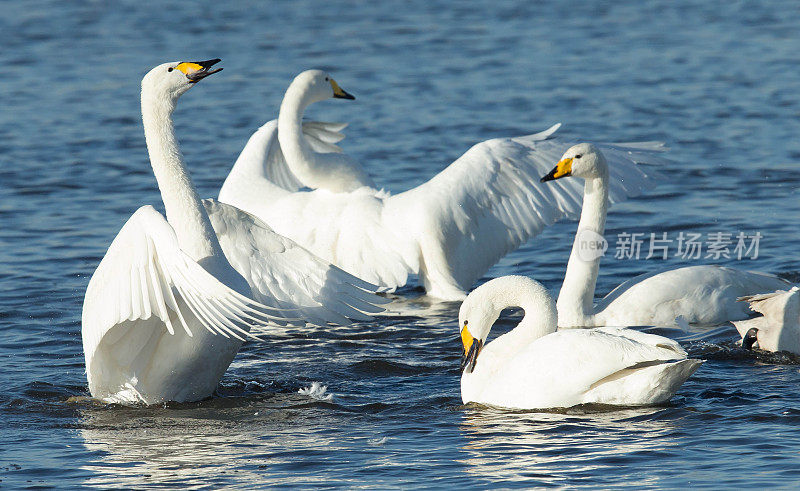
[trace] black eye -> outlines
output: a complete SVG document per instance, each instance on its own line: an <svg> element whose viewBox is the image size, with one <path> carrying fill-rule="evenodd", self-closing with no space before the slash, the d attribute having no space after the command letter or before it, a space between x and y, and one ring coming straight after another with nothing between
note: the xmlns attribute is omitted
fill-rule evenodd
<svg viewBox="0 0 800 491"><path fill-rule="evenodd" d="M325 81L329 81L329 77L327 77L326 76Z"/></svg>
<svg viewBox="0 0 800 491"><path fill-rule="evenodd" d="M466 319L464 322L464 326L466 327L468 323L468 322Z"/></svg>
<svg viewBox="0 0 800 491"><path fill-rule="evenodd" d="M172 66L171 68L170 66L168 69L168 72L172 72L173 70Z"/></svg>
<svg viewBox="0 0 800 491"><path fill-rule="evenodd" d="M579 154L574 157L576 159L580 159L582 156L582 154Z"/></svg>

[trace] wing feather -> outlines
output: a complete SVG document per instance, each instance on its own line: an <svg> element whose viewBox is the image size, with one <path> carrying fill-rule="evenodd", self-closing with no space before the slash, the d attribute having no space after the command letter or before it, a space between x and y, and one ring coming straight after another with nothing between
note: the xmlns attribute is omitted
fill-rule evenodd
<svg viewBox="0 0 800 491"><path fill-rule="evenodd" d="M278 120L272 120L261 126L249 139L234 165L234 169L241 169L256 177L264 178L289 192L295 192L303 188L303 184L294 175L287 164L278 140ZM347 123L305 122L302 126L304 135L309 146L317 153L342 153L342 149L335 144L344 139L344 134L340 132L346 127Z"/></svg>
<svg viewBox="0 0 800 491"><path fill-rule="evenodd" d="M336 145L346 137L341 131L348 125L344 123L312 122L305 122L302 126L302 130L306 140L314 151L320 153L342 153L342 149Z"/></svg>
<svg viewBox="0 0 800 491"><path fill-rule="evenodd" d="M245 328L261 327L272 322L286 322L287 313L260 303L233 290L209 273L180 250L174 231L164 217L151 206L144 206L135 212L117 235L91 279L85 296L82 319L82 330L87 366L101 340L115 326L126 321L144 320L155 316L161 320L170 334L175 334L174 318L188 335L193 335L185 316L190 313L199 319L204 328L213 333L240 338L251 336ZM190 311L182 312L181 303Z"/></svg>
<svg viewBox="0 0 800 491"><path fill-rule="evenodd" d="M467 289L499 259L542 231L545 227L564 217L575 217L580 213L583 190L580 180L566 179L541 183L540 178L550 171L561 156L574 142L552 137L559 124L543 132L521 137L489 140L475 145L461 157L426 183L390 198L395 209L406 209L408 214L427 217L426 228L417 234L443 233L444 248L450 275L463 289ZM611 169L610 202L615 203L637 195L654 184L652 176L638 163L664 161L653 154L664 149L657 143L640 144L598 144L606 156Z"/></svg>
<svg viewBox="0 0 800 491"><path fill-rule="evenodd" d="M300 317L314 324L325 325L329 323L348 324L351 320L367 320L371 318L364 312L375 313L383 310L375 304L386 303L386 299L373 294L377 287L353 276L317 257L292 241L275 233L271 228L259 219L233 206L211 200L203 201L224 252L231 265L247 280L257 300L279 308L294 309Z"/></svg>

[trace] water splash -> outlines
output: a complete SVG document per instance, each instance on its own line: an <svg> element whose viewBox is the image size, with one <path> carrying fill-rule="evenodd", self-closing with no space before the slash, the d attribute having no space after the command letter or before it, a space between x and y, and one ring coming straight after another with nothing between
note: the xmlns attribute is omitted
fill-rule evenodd
<svg viewBox="0 0 800 491"><path fill-rule="evenodd" d="M306 395L316 400L320 401L324 401L328 402L332 400L334 394L327 393L327 386L322 385L318 382L312 382L312 385L309 387L299 389L298 393L302 395Z"/></svg>

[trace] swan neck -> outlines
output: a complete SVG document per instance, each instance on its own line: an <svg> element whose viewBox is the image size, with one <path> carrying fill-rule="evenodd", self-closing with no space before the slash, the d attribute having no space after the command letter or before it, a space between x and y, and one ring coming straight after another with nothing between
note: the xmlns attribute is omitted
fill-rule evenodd
<svg viewBox="0 0 800 491"><path fill-rule="evenodd" d="M278 139L288 167L301 183L314 189L319 171L313 151L305 139L302 129L302 119L305 110L311 102L304 90L293 83L287 90L280 108L278 122Z"/></svg>
<svg viewBox="0 0 800 491"><path fill-rule="evenodd" d="M566 327L585 326L594 326L593 306L595 290L603 248L603 237L608 206L608 175L606 171L602 176L585 179L584 196L581 215L563 283L557 302L559 318L558 325Z"/></svg>
<svg viewBox="0 0 800 491"><path fill-rule="evenodd" d="M557 321L557 315L552 300L545 290L540 285L536 288L530 286L527 279L522 282L511 279L508 283L493 291L487 303L490 309L490 317L492 326L504 308L519 307L524 311L524 316L514 329L492 341L493 345L507 353L513 353L525 347L534 340L556 331ZM484 341L488 335L487 331Z"/></svg>
<svg viewBox="0 0 800 491"><path fill-rule="evenodd" d="M222 252L221 248L207 214L188 174L176 139L172 117L176 102L167 98L160 98L143 89L142 96L142 114L145 137L151 165L156 178L165 208L167 219L175 231L180 248L196 260Z"/></svg>

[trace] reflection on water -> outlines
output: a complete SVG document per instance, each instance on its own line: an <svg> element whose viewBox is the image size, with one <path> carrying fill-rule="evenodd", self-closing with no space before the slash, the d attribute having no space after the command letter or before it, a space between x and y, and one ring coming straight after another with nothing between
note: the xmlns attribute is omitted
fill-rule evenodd
<svg viewBox="0 0 800 491"><path fill-rule="evenodd" d="M206 485L238 483L257 485L263 475L273 469L300 466L296 457L299 453L309 458L318 447L334 453L347 450L330 435L318 431L317 422L307 414L309 407L313 405L307 397L282 395L256 399L214 399L200 403L161 408L90 408L81 410L81 433L86 449L96 457L83 467L93 475L85 484L95 485L136 486L150 482L168 486L182 486L202 483ZM307 475L284 472L280 483L285 484L309 484Z"/></svg>
<svg viewBox="0 0 800 491"><path fill-rule="evenodd" d="M605 238L613 245L619 233L763 233L758 261L719 260L724 265L799 277L796 250L800 184L799 11L794 0L765 2L609 1L571 2L408 0L401 9L392 2L179 2L91 2L34 0L2 3L0 110L0 461L0 486L123 487L195 485L265 487L271 485L475 488L555 486L772 487L800 480L800 374L796 358L741 351L734 329L651 331L681 340L692 356L709 360L682 387L669 407L604 412L517 413L460 404L457 303L432 303L413 288L400 289L386 317L341 328L295 328L266 332L263 343L245 343L212 400L166 408L97 407L63 402L87 394L80 330L81 304L88 280L116 233L139 205L161 203L144 146L139 110L140 75L164 60L222 58L226 70L186 95L176 116L176 131L201 197L214 196L251 132L274 117L287 84L300 70L323 67L359 98L350 104L330 100L309 108L309 119L349 122L342 148L363 163L376 182L395 193L426 181L479 140L540 131L559 121L566 137L601 141L664 140L671 149L661 184L647 195L611 208ZM559 289L577 224L563 221L499 262L486 276L531 275L555 292ZM638 273L688 265L674 257L666 261L619 260L606 256L597 289L602 294ZM314 401L296 391L317 382L328 387L331 402ZM493 335L513 327L519 318L506 313Z"/></svg>
<svg viewBox="0 0 800 491"><path fill-rule="evenodd" d="M534 412L510 411L482 406L469 405L464 412L464 421L461 428L467 442L462 448L466 456L463 461L465 469L476 477L497 481L514 481L525 482L529 485L575 485L580 483L602 485L604 480L602 476L617 476L619 466L637 463L644 459L653 459L679 450L680 420L660 419L659 414L669 410L661 407L614 410L607 408L575 408L561 412ZM651 476L649 481L641 481L642 485L658 485L657 476ZM612 483L618 478L614 477L607 482Z"/></svg>
<svg viewBox="0 0 800 491"><path fill-rule="evenodd" d="M384 432L374 424L382 419L391 421L395 412L388 406L357 408L317 402L300 395L270 395L243 399L214 399L194 404L175 405L169 408L125 408L121 407L85 408L80 411L80 434L91 459L81 467L90 475L83 484L102 486L140 486L151 482L166 486L207 485L240 485L263 486L267 475L270 485L312 486L321 484L349 486L372 481L389 485L409 467L420 463L419 456L410 450L414 447L412 435L421 430L420 422L403 416L406 422L391 429L391 423ZM449 479L457 479L459 474L455 472ZM453 424L447 431L456 431Z"/></svg>

